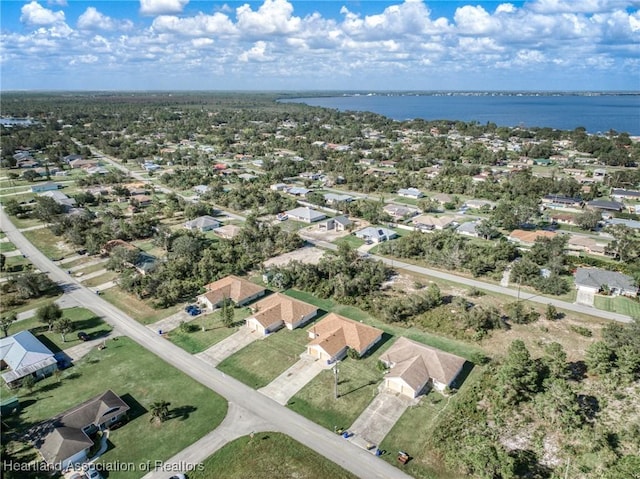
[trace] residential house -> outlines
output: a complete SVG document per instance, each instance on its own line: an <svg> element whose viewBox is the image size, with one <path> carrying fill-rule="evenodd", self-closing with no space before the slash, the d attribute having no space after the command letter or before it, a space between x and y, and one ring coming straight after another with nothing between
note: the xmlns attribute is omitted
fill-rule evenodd
<svg viewBox="0 0 640 479"><path fill-rule="evenodd" d="M460 357L400 336L400 338L379 358L390 370L384 377L383 386L391 391L396 392L414 398L427 391L430 387L442 391L451 386L460 373L466 361Z"/></svg>
<svg viewBox="0 0 640 479"><path fill-rule="evenodd" d="M286 191L286 190L288 186L284 183L278 183L270 185L270 189L274 191Z"/></svg>
<svg viewBox="0 0 640 479"><path fill-rule="evenodd" d="M352 222L345 216L336 216L338 217L330 218L318 224L318 228L325 231L334 230L338 232L345 231L351 226Z"/></svg>
<svg viewBox="0 0 640 479"><path fill-rule="evenodd" d="M382 242L396 238L398 235L395 231L385 228L377 226L371 226L360 230L355 233L355 236L366 241L370 241L376 243Z"/></svg>
<svg viewBox="0 0 640 479"><path fill-rule="evenodd" d="M53 353L43 344L29 331L25 330L10 336L6 337L0 339L0 369L3 371L7 369L9 370L2 373L2 377L6 384L11 388L19 386L22 379L27 376L32 376L37 379L41 379L53 373L57 368L57 361Z"/></svg>
<svg viewBox="0 0 640 479"><path fill-rule="evenodd" d="M295 196L306 197L306 195L310 193L312 190L302 187L288 187L286 190L287 193L292 195Z"/></svg>
<svg viewBox="0 0 640 479"><path fill-rule="evenodd" d="M621 212L624 208L624 204L617 201L599 200L593 200L586 203L587 208L594 210L606 211L615 212Z"/></svg>
<svg viewBox="0 0 640 479"><path fill-rule="evenodd" d="M425 195L419 189L411 187L412 188L400 189L398 190L397 194L400 196L414 199L418 199L423 197Z"/></svg>
<svg viewBox="0 0 640 479"><path fill-rule="evenodd" d="M56 203L62 206L67 210L73 207L76 203L75 199L69 197L65 194L59 191L55 190L51 190L49 191L45 191L39 194L39 196L52 198Z"/></svg>
<svg viewBox="0 0 640 479"><path fill-rule="evenodd" d="M577 209L581 210L584 206L584 202L580 198L576 198L559 195L545 195L542 199L543 207L550 208L556 208Z"/></svg>
<svg viewBox="0 0 640 479"><path fill-rule="evenodd" d="M220 227L220 222L211 216L207 215L204 215L189 221L184 224L184 227L189 230L196 230L202 232L209 231Z"/></svg>
<svg viewBox="0 0 640 479"><path fill-rule="evenodd" d="M119 247L123 247L131 251L137 251L138 249L136 246L123 240L119 239L115 239L113 240L109 240L101 249L101 255L105 256L110 254L114 248Z"/></svg>
<svg viewBox="0 0 640 479"><path fill-rule="evenodd" d="M44 182L42 183L38 183L31 186L31 192L33 193L37 193L49 191L53 191L58 190L61 186L60 184L53 182Z"/></svg>
<svg viewBox="0 0 640 479"><path fill-rule="evenodd" d="M551 221L555 224L559 224L576 225L576 219L575 215L567 213L553 213L550 217Z"/></svg>
<svg viewBox="0 0 640 479"><path fill-rule="evenodd" d="M507 237L508 240L525 246L532 246L538 238L546 238L551 239L558 235L554 232L543 230L529 231L516 229L510 233Z"/></svg>
<svg viewBox="0 0 640 479"><path fill-rule="evenodd" d="M330 205L334 205L342 202L347 203L353 201L354 197L349 195L343 194L325 193L324 198L325 202Z"/></svg>
<svg viewBox="0 0 640 479"><path fill-rule="evenodd" d="M318 311L317 307L279 293L275 293L257 302L252 305L253 314L246 321L247 326L252 330L264 335L274 332L283 327L292 330L301 326L317 315Z"/></svg>
<svg viewBox="0 0 640 479"><path fill-rule="evenodd" d="M476 238L482 236L478 233L477 228L481 221L471 221L460 224L455 231L459 234Z"/></svg>
<svg viewBox="0 0 640 479"><path fill-rule="evenodd" d="M96 432L107 429L122 420L130 408L121 398L109 389L104 393L88 400L65 412L59 416L42 424L40 428L41 432L33 442L46 463L55 470L63 470L74 464L80 464L88 459L87 454L94 443L90 436Z"/></svg>
<svg viewBox="0 0 640 479"><path fill-rule="evenodd" d="M72 161L81 160L85 158L81 155L77 154L71 154L66 156L65 155L62 159L65 163L69 164Z"/></svg>
<svg viewBox="0 0 640 479"><path fill-rule="evenodd" d="M624 189L614 188L611 193L611 198L618 201L627 200L640 200L640 191L634 190L628 190Z"/></svg>
<svg viewBox="0 0 640 479"><path fill-rule="evenodd" d="M193 188L197 195L201 195L206 194L209 190L210 189L208 185L198 185Z"/></svg>
<svg viewBox="0 0 640 479"><path fill-rule="evenodd" d="M326 215L318 211L312 209L308 207L299 207L292 210L287 211L286 214L289 218L299 221L307 223L312 223L326 218Z"/></svg>
<svg viewBox="0 0 640 479"><path fill-rule="evenodd" d="M409 218L418 215L421 211L418 209L403 205L391 204L387 204L383 207L383 211L393 218L396 219L400 219Z"/></svg>
<svg viewBox="0 0 640 479"><path fill-rule="evenodd" d="M465 201L465 205L469 208L476 209L487 208L492 210L496 208L496 203L491 201L479 199L471 199Z"/></svg>
<svg viewBox="0 0 640 479"><path fill-rule="evenodd" d="M576 287L581 290L587 291L594 294L606 290L612 295L621 295L635 297L638 295L638 288L634 279L630 276L617 272L605 270L597 268L578 268L574 276Z"/></svg>
<svg viewBox="0 0 640 479"><path fill-rule="evenodd" d="M156 164L153 162L144 162L142 166L143 168L144 169L149 172L153 172L158 170L162 168L160 165Z"/></svg>
<svg viewBox="0 0 640 479"><path fill-rule="evenodd" d="M70 168L75 169L84 169L99 166L97 162L92 160L79 159L75 159L68 162Z"/></svg>
<svg viewBox="0 0 640 479"><path fill-rule="evenodd" d="M442 230L447 228L454 223L456 218L451 216L443 216L439 217L431 215L421 215L413 218L412 223L415 229L422 231Z"/></svg>
<svg viewBox="0 0 640 479"><path fill-rule="evenodd" d="M640 221L621 218L611 218L606 221L607 226L621 225L631 229L640 229Z"/></svg>
<svg viewBox="0 0 640 479"><path fill-rule="evenodd" d="M101 166L96 166L94 167L89 167L85 169L86 173L90 175L103 175L109 173L109 170Z"/></svg>
<svg viewBox="0 0 640 479"><path fill-rule="evenodd" d="M567 250L575 252L584 252L588 254L592 254L604 256L607 255L606 244L601 243L590 237L584 236L571 235L568 240L567 245Z"/></svg>
<svg viewBox="0 0 640 479"><path fill-rule="evenodd" d="M432 196L431 199L441 204L442 205L453 202L453 197L448 194L440 193Z"/></svg>
<svg viewBox="0 0 640 479"><path fill-rule="evenodd" d="M354 349L360 357L381 340L383 331L377 328L345 318L334 313L330 313L307 331L311 340L307 346L307 351L310 356L325 361L329 364L344 358L347 353L348 348Z"/></svg>
<svg viewBox="0 0 640 479"><path fill-rule="evenodd" d="M234 275L231 275L211 283L205 286L206 292L198 296L198 302L202 304L209 309L213 309L221 305L225 298L233 301L236 306L242 306L265 294L266 289L243 278L238 277Z"/></svg>

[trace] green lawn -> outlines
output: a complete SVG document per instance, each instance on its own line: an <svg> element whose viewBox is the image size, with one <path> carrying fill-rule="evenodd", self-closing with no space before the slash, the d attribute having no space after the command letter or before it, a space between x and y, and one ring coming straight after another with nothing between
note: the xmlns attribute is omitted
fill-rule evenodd
<svg viewBox="0 0 640 479"><path fill-rule="evenodd" d="M334 385L335 381L333 370L324 370L288 401L288 408L331 430L336 426L344 429L350 427L375 396L383 375L376 367L380 355L390 346L391 342L387 340L369 356L359 359L348 358L340 362L338 367L339 371L338 399L335 399Z"/></svg>
<svg viewBox="0 0 640 479"><path fill-rule="evenodd" d="M335 244L340 244L345 243L349 245L352 249L356 249L361 246L365 244L364 240L360 239L355 236L351 234L348 235L340 238L339 238L334 241Z"/></svg>
<svg viewBox="0 0 640 479"><path fill-rule="evenodd" d="M17 250L16 249L16 247L13 243L9 242L0 242L0 253L4 253Z"/></svg>
<svg viewBox="0 0 640 479"><path fill-rule="evenodd" d="M11 276L10 272L11 273L18 273L23 272L27 269L27 265L31 264L29 260L21 255L11 256L6 258L5 268L4 272L0 273L0 277L7 276Z"/></svg>
<svg viewBox="0 0 640 479"><path fill-rule="evenodd" d="M308 293L291 289L283 292L284 294L309 303L315 305L328 312L332 312L354 320L363 322L379 328L393 336L403 336L460 356L470 360L474 358L477 353L484 354L481 348L458 341L428 333L414 327L408 328L396 325L388 324L371 316L358 308L339 304L329 299L320 299Z"/></svg>
<svg viewBox="0 0 640 479"><path fill-rule="evenodd" d="M48 331L48 326L38 321L35 317L15 322L11 326L9 330L9 334L13 334L20 331L28 329L42 341L51 351L56 352L75 346L81 342L77 337L77 332L81 331L85 332L93 339L103 336L111 331L111 327L101 319L97 317L90 311L83 308L76 307L63 310L63 317L72 320L74 325L73 331L65 336L66 342L62 343L62 336L58 333Z"/></svg>
<svg viewBox="0 0 640 479"><path fill-rule="evenodd" d="M259 479L268 478L291 479L347 479L356 478L352 474L303 445L283 434L271 432L256 433L253 438L247 436L233 440L203 462L203 470L189 473L189 479L209 479L214 478L237 479Z"/></svg>
<svg viewBox="0 0 640 479"><path fill-rule="evenodd" d="M82 256L72 261L66 262L60 267L68 269L75 267L80 266L97 258L97 256ZM101 264L106 264L106 262Z"/></svg>
<svg viewBox="0 0 640 479"><path fill-rule="evenodd" d="M227 405L224 399L125 337L108 341L106 349L92 351L74 366L62 372L59 380L54 376L37 383L32 393L19 390L18 395L23 408L20 415L2 418L8 430L23 430L27 426L43 421L109 389L120 395L131 408L129 415L130 421L120 428L110 433L109 440L110 449L101 457L100 463L136 463L168 459L218 426L226 414ZM161 424L151 422L149 408L152 403L160 400L169 401L173 417ZM140 470L120 471L112 476L118 479L139 479ZM2 386L3 395L16 393L9 392Z"/></svg>
<svg viewBox="0 0 640 479"><path fill-rule="evenodd" d="M113 271L108 271L103 274L89 279L81 282L86 287L92 288L106 283L118 279L119 274Z"/></svg>
<svg viewBox="0 0 640 479"><path fill-rule="evenodd" d="M283 372L299 360L299 355L305 351L308 338L306 330L302 328L291 331L285 328L270 335L263 339L255 341L236 353L227 358L219 364L217 368L241 381L251 387L256 389L266 386Z"/></svg>
<svg viewBox="0 0 640 479"><path fill-rule="evenodd" d="M61 294L57 294L52 296L45 296L35 299L31 299L26 302L20 306L6 309L0 307L0 313L6 313L14 311L17 313L30 310L32 309L36 309L43 305L56 300L61 296Z"/></svg>
<svg viewBox="0 0 640 479"><path fill-rule="evenodd" d="M65 244L64 238L56 236L47 228L42 228L40 229L32 230L23 232L24 236L48 257L58 259L70 254L71 252L71 247Z"/></svg>
<svg viewBox="0 0 640 479"><path fill-rule="evenodd" d="M84 276L85 275L86 275L105 269L107 262L100 262L102 263L93 264L86 267L80 268L74 271L73 274L76 274L82 272ZM64 267L69 267L66 265L64 265Z"/></svg>
<svg viewBox="0 0 640 479"><path fill-rule="evenodd" d="M113 287L105 291L101 294L103 298L113 304L133 318L143 324L150 324L167 317L179 311L183 305L176 305L168 308L160 309L153 308L148 302L141 300L117 287Z"/></svg>
<svg viewBox="0 0 640 479"><path fill-rule="evenodd" d="M612 297L608 296L596 295L595 298L594 304L597 309L613 312L630 316L633 318L640 319L640 302L632 300L632 299L620 296Z"/></svg>
<svg viewBox="0 0 640 479"><path fill-rule="evenodd" d="M200 316L196 319L188 323L188 327L191 327L191 331L184 332L179 328L170 331L166 336L170 341L192 354L194 354L205 350L221 341L237 331L235 327L231 328L225 327L222 323L219 311L209 314ZM235 310L235 321L242 321L249 316L250 312L249 308L240 308ZM202 329L203 325L205 328L204 332Z"/></svg>
<svg viewBox="0 0 640 479"><path fill-rule="evenodd" d="M431 431L436 427L446 427L446 425L438 424L438 417L441 411L449 407L453 407L451 403L456 401L456 395L447 398L436 392L432 391L422 398L418 405L408 408L378 447L387 453L380 456L386 461L397 466L397 451L406 451L413 458L406 466L402 466L406 473L418 479L459 479L466 477L448 471L441 466L441 459L430 452L428 447ZM472 382L472 376L466 380ZM470 375L474 376L475 370Z"/></svg>

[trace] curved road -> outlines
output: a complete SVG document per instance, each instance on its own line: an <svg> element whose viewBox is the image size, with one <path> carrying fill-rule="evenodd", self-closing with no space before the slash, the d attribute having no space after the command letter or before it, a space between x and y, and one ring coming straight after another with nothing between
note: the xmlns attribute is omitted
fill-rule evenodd
<svg viewBox="0 0 640 479"><path fill-rule="evenodd" d="M43 254L17 230L4 211L0 209L0 223L9 240L24 253L40 271L47 272L50 278L62 286L66 294L85 307L102 317L110 324L142 346L165 360L184 373L222 396L230 402L237 404L273 426L273 430L286 434L359 477L366 479L407 479L411 477L395 467L322 427L284 407L267 397L217 370L156 334L89 290L73 279Z"/></svg>

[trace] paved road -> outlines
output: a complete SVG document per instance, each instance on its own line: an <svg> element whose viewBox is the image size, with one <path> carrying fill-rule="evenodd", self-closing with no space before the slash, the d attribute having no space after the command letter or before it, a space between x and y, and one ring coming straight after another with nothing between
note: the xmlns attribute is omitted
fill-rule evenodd
<svg viewBox="0 0 640 479"><path fill-rule="evenodd" d="M558 308L568 311L616 321L624 323L628 323L632 322L632 318L628 316L617 313L600 310L595 308L579 304L571 303L535 294L524 292L520 292L516 289L501 286L448 273L403 262L398 260L375 255L371 255L371 258L381 261L395 269L399 269L433 277L475 288L518 298L522 301L529 301L542 304L551 304ZM337 245L331 243L305 238L308 243L313 244L319 247L332 250L337 250Z"/></svg>
<svg viewBox="0 0 640 479"><path fill-rule="evenodd" d="M4 211L0 209L0 221L2 228L13 243L29 256L33 264L42 271L47 271L51 279L61 284L66 294L101 317L119 331L159 357L164 358L179 370L221 395L226 399L249 411L262 420L272 425L274 430L284 433L361 478L374 479L410 478L407 474L380 459L374 458L370 454L320 426L295 413L231 377L224 374L153 332L101 298L72 278L44 255L23 236L10 221Z"/></svg>

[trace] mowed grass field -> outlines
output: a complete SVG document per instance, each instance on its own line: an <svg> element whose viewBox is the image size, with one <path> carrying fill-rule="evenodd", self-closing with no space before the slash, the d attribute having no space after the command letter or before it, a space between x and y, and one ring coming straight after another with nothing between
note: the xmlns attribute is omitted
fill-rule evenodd
<svg viewBox="0 0 640 479"><path fill-rule="evenodd" d="M189 479L211 479L215 478L234 479L355 479L354 475L289 437L280 433L270 432L255 433L253 438L246 436L230 442L202 463L203 469L199 471L193 471L188 474Z"/></svg>
<svg viewBox="0 0 640 479"><path fill-rule="evenodd" d="M109 450L98 460L103 463L136 463L168 459L218 426L226 414L227 404L224 399L124 336L115 340L108 340L106 349L94 350L72 367L63 371L59 377L53 376L38 382L31 393L24 390L9 391L2 385L2 397L18 394L22 408L21 414L3 418L3 430L23 431L109 389L120 395L130 407L129 422L109 434ZM163 423L150 422L150 405L157 401L168 401L171 418ZM141 471L119 471L115 477L119 479L139 479Z"/></svg>
<svg viewBox="0 0 640 479"><path fill-rule="evenodd" d="M111 303L139 322L146 325L151 324L167 317L181 310L183 305L175 305L171 307L162 309L156 309L148 302L141 300L117 287L113 287L101 293L102 298Z"/></svg>
<svg viewBox="0 0 640 479"><path fill-rule="evenodd" d="M594 304L596 308L603 310L617 313L627 315L633 318L640 319L640 302L633 300L633 299L620 296L615 297L596 295L595 297Z"/></svg>
<svg viewBox="0 0 640 479"><path fill-rule="evenodd" d="M305 351L308 339L305 327L291 331L284 328L262 339L258 339L220 363L217 368L241 381L251 387L256 389L266 386L283 372L298 361L300 354Z"/></svg>

